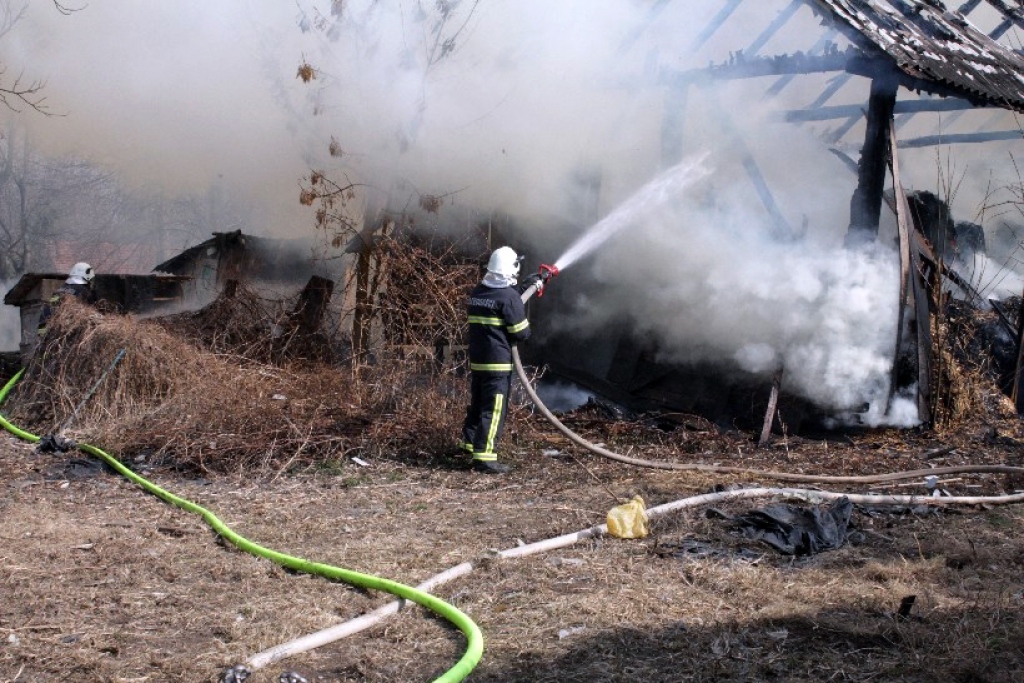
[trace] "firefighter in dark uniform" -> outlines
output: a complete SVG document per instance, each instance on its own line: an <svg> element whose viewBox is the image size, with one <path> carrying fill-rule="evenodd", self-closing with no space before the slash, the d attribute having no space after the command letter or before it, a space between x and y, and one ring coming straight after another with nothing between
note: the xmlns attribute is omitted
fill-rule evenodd
<svg viewBox="0 0 1024 683"><path fill-rule="evenodd" d="M40 314L37 332L37 339L42 339L46 332L48 322L64 297L71 296L75 297L86 303L93 304L97 300L92 285L95 274L94 270L88 263L80 262L73 266L64 284L54 292L44 306Z"/></svg>
<svg viewBox="0 0 1024 683"><path fill-rule="evenodd" d="M496 447L501 435L507 411L513 369L512 344L529 339L530 330L520 293L535 282L540 283L540 276L533 275L521 286L516 285L522 257L508 246L495 250L490 257L484 278L469 295L467 306L469 328L468 348L471 377L471 401L463 427L462 448L472 454L474 471L492 474L503 474L511 468L498 462Z"/></svg>

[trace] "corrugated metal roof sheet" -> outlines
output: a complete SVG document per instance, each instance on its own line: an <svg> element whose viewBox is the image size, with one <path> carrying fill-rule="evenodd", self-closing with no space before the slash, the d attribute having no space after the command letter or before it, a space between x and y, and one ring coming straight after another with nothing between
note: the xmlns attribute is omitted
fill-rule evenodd
<svg viewBox="0 0 1024 683"><path fill-rule="evenodd" d="M837 20L837 27L852 40L865 47L872 45L892 57L903 72L912 77L941 83L964 93L964 98L1024 112L1024 57L1000 44L976 28L958 12L950 10L939 0L807 0ZM1020 3L1016 3L1015 12L1021 12Z"/></svg>

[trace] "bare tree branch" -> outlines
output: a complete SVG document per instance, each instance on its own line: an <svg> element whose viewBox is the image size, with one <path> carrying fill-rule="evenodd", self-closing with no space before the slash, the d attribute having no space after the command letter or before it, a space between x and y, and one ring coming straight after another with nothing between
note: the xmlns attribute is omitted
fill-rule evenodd
<svg viewBox="0 0 1024 683"><path fill-rule="evenodd" d="M9 109L20 114L26 107L46 115L51 115L46 104L46 98L42 93L46 81L34 80L23 85L23 74L19 74L10 85L0 85L0 102ZM0 66L0 78L6 73L6 69ZM19 109L19 104L23 106Z"/></svg>
<svg viewBox="0 0 1024 683"><path fill-rule="evenodd" d="M10 83L0 80L0 102L10 110L17 113L29 109L48 116L53 115L46 104L46 97L42 94L46 81L37 79L26 81L22 72ZM0 4L0 39L8 34L17 23L23 18L28 7L27 1L16 9L9 0L3 0ZM86 7L73 8L63 4L58 0L53 0L54 7L63 15L67 16ZM8 70L6 65L0 63L0 79L6 75Z"/></svg>

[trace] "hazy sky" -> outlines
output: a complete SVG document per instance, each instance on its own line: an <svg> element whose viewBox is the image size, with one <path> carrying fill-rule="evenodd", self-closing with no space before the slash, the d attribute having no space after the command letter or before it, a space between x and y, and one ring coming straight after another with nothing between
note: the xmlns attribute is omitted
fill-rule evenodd
<svg viewBox="0 0 1024 683"><path fill-rule="evenodd" d="M278 223L297 220L297 180L308 168L289 128L288 116L271 96L273 83L293 81L300 53L277 41L296 31L293 3L261 3L258 12L248 2L184 0L171 3L145 3L117 0L84 4L83 10L64 17L47 2L32 2L26 17L0 42L4 62L34 78L45 78L47 103L54 117L43 118L29 112L18 117L35 131L35 143L54 153L76 153L116 170L126 183L172 195L178 192L202 192L215 180L223 183L228 192L241 194L262 205L266 223L257 230L278 230Z"/></svg>

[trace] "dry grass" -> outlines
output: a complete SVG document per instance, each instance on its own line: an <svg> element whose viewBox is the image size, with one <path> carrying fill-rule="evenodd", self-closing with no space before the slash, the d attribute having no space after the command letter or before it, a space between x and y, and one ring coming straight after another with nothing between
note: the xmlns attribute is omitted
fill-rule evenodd
<svg viewBox="0 0 1024 683"><path fill-rule="evenodd" d="M651 537L638 541L602 539L522 560L480 563L477 571L436 591L472 616L486 633L487 649L472 681L624 681L735 680L1016 681L1024 674L1023 516L1019 507L984 511L855 513L856 541L836 551L809 558L786 558L730 534L727 527L695 510L653 521ZM0 681L214 681L222 669L262 649L368 611L389 598L294 574L216 543L200 521L109 475L67 480L63 460L5 440L0 449L0 580L5 596L0 616ZM459 468L375 458L365 469L344 461L336 468L266 480L237 475L197 481L163 470L150 475L158 484L214 510L243 535L278 550L414 583L450 566L486 556L489 548L506 548L598 524L616 496L639 492L652 505L706 490L730 480L634 469L582 456L549 458L516 440L506 458L517 467L511 477L492 479ZM269 683L287 668L320 682L427 681L441 673L461 652L462 637L416 607L366 632L258 672L252 683ZM833 462L918 464L930 444L902 439L903 455L877 455L871 441L831 446ZM787 455L793 468L814 468L823 455L821 443L796 442ZM905 595L918 596L910 619L898 619L894 613ZM713 551L704 557L678 550L697 540ZM981 444L968 438L960 445L965 453Z"/></svg>

